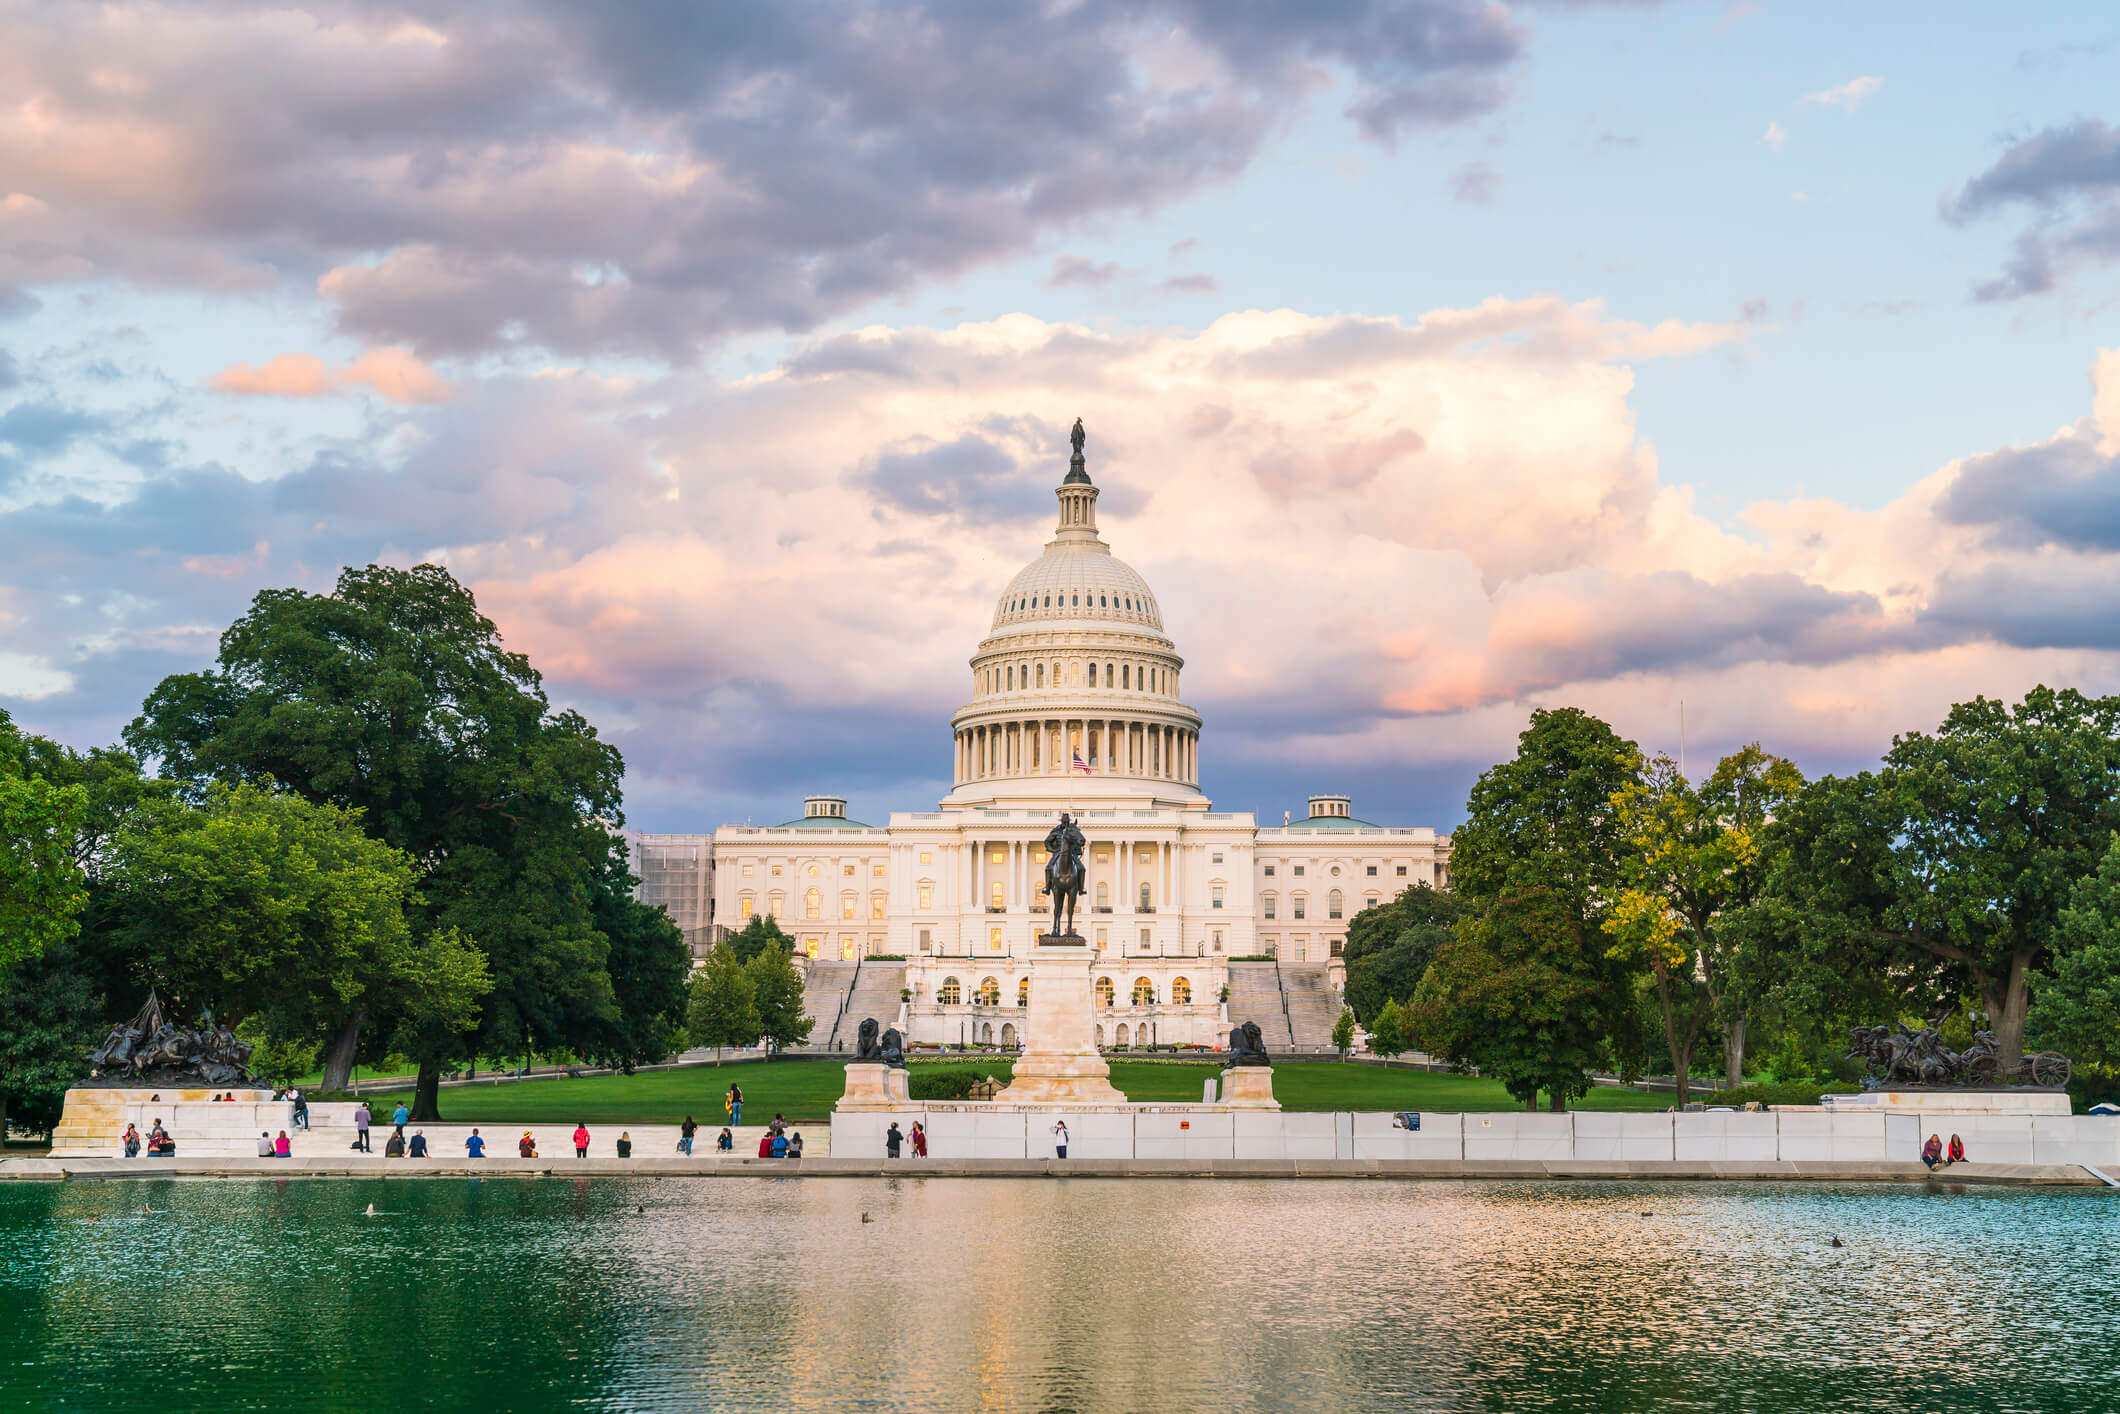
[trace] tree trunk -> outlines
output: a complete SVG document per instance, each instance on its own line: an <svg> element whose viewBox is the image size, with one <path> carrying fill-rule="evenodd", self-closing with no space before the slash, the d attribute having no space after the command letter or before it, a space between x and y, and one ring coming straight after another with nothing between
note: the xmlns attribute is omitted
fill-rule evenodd
<svg viewBox="0 0 2120 1414"><path fill-rule="evenodd" d="M1999 1066L2005 1076L2013 1075L2022 1059L2024 1032L2029 1003L2028 972L2031 953L2018 953L2010 959L2007 977L1998 991L1992 984L1983 988L1984 998L1989 1010L1989 1027L1996 1036Z"/></svg>
<svg viewBox="0 0 2120 1414"><path fill-rule="evenodd" d="M1688 1100L1691 1039L1690 1034L1682 1038L1676 1024L1668 974L1659 965L1655 971L1659 1001L1666 1027L1668 1048L1672 1060L1676 1085L1676 1105L1682 1111Z"/></svg>
<svg viewBox="0 0 2120 1414"><path fill-rule="evenodd" d="M1527 1112L1534 1114L1538 1112L1538 1093L1535 1088L1527 1098L1525 1103Z"/></svg>
<svg viewBox="0 0 2120 1414"><path fill-rule="evenodd" d="M1725 1056L1725 1088L1736 1088L1742 1084L1742 1066L1746 1042L1747 1022L1745 1017L1739 1016L1731 1025L1726 1033L1724 1042Z"/></svg>
<svg viewBox="0 0 2120 1414"><path fill-rule="evenodd" d="M365 1018L365 1009L357 1007L332 1040L327 1051L321 1088L326 1093L344 1092L349 1085L358 1050L361 1028Z"/></svg>
<svg viewBox="0 0 2120 1414"><path fill-rule="evenodd" d="M420 1064L416 1080L415 1095L411 1113L411 1120L423 1122L439 1122L438 1099L440 1072L439 1064L430 1060L423 1060Z"/></svg>
<svg viewBox="0 0 2120 1414"><path fill-rule="evenodd" d="M1552 1089L1548 1091L1549 1111L1553 1113L1565 1113L1567 1108L1565 1092L1560 1089Z"/></svg>

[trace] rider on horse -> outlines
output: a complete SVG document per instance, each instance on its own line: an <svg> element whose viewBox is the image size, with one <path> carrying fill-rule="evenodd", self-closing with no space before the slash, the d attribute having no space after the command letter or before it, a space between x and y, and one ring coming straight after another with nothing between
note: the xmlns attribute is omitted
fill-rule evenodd
<svg viewBox="0 0 2120 1414"><path fill-rule="evenodd" d="M1047 856L1045 875L1046 888L1053 901L1052 935L1061 936L1061 904L1065 900L1068 929L1072 931L1075 905L1081 893L1086 875L1083 857L1086 842L1084 835L1068 813L1063 812L1058 823L1048 834L1045 841Z"/></svg>

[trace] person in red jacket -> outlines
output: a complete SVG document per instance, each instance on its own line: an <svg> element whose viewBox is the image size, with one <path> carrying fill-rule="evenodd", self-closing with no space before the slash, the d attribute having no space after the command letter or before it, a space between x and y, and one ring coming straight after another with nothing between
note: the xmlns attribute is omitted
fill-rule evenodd
<svg viewBox="0 0 2120 1414"><path fill-rule="evenodd" d="M573 1140L577 1158L587 1158L591 1137L584 1124L578 1124L573 1134Z"/></svg>
<svg viewBox="0 0 2120 1414"><path fill-rule="evenodd" d="M758 1157L765 1158L772 1158L772 1132L769 1127L761 1136L758 1151Z"/></svg>

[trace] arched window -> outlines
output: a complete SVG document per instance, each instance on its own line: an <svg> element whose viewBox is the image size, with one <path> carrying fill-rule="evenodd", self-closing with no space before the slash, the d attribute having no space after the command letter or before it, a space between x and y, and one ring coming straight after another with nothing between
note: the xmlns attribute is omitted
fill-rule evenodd
<svg viewBox="0 0 2120 1414"><path fill-rule="evenodd" d="M1095 907L1100 910L1109 911L1109 886L1107 881L1100 881L1096 886Z"/></svg>
<svg viewBox="0 0 2120 1414"><path fill-rule="evenodd" d="M1124 1024L1120 1024L1116 1030L1116 1046L1121 1049L1127 1048L1129 1044L1129 1028Z"/></svg>
<svg viewBox="0 0 2120 1414"><path fill-rule="evenodd" d="M1001 880L994 880L991 885L990 894L990 909L997 910L1005 908L1005 882Z"/></svg>
<svg viewBox="0 0 2120 1414"><path fill-rule="evenodd" d="M1135 980L1132 991L1132 1004L1137 1005L1153 1005L1155 1001L1154 985L1150 979L1145 977Z"/></svg>
<svg viewBox="0 0 2120 1414"><path fill-rule="evenodd" d="M821 897L819 890L813 887L804 893L804 917L808 920L815 920L820 917Z"/></svg>
<svg viewBox="0 0 2120 1414"><path fill-rule="evenodd" d="M1328 899L1328 917L1332 919L1339 919L1343 917L1343 901L1342 890L1334 889L1329 892Z"/></svg>
<svg viewBox="0 0 2120 1414"><path fill-rule="evenodd" d="M1041 689L1045 686L1045 668L1042 663L1038 665L1036 672L1036 686Z"/></svg>
<svg viewBox="0 0 2120 1414"><path fill-rule="evenodd" d="M1011 665L1006 668L1006 679L1007 687L1012 691L1014 687L1014 667Z"/></svg>
<svg viewBox="0 0 2120 1414"><path fill-rule="evenodd" d="M953 976L944 977L937 994L938 1003L942 1005L956 1005L962 1002L961 986L959 979Z"/></svg>
<svg viewBox="0 0 2120 1414"><path fill-rule="evenodd" d="M1030 980L1027 976L1019 980L1016 1004L1018 1008L1027 1008L1030 990Z"/></svg>
<svg viewBox="0 0 2120 1414"><path fill-rule="evenodd" d="M1108 661L1105 666L1106 674L1106 683L1107 687L1111 686L1115 680L1113 673L1114 665Z"/></svg>
<svg viewBox="0 0 2120 1414"><path fill-rule="evenodd" d="M1177 977L1172 980L1170 988L1170 1000L1173 1005L1185 1005L1191 1002L1191 990L1189 980L1183 977Z"/></svg>
<svg viewBox="0 0 2120 1414"><path fill-rule="evenodd" d="M1151 884L1144 882L1139 886L1139 911L1152 911L1152 905Z"/></svg>
<svg viewBox="0 0 2120 1414"><path fill-rule="evenodd" d="M1000 988L997 979L990 976L982 980L978 990L977 999L980 1004L990 1006L998 1006L1000 1002Z"/></svg>
<svg viewBox="0 0 2120 1414"><path fill-rule="evenodd" d="M1115 990L1111 977L1106 976L1097 978L1095 986L1097 1006L1108 1009L1114 1005Z"/></svg>
<svg viewBox="0 0 2120 1414"><path fill-rule="evenodd" d="M1089 671L1088 686L1093 687L1097 685L1097 666L1093 661L1089 666Z"/></svg>
<svg viewBox="0 0 2120 1414"><path fill-rule="evenodd" d="M819 866L813 863L808 866L805 873L809 877L817 877L819 873Z"/></svg>

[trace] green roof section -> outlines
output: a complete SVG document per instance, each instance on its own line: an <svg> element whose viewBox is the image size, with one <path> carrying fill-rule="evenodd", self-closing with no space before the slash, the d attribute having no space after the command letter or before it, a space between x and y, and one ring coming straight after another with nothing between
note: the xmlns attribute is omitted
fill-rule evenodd
<svg viewBox="0 0 2120 1414"><path fill-rule="evenodd" d="M1348 829L1378 829L1385 828L1370 822L1349 816L1315 815L1304 819L1291 821L1288 828Z"/></svg>
<svg viewBox="0 0 2120 1414"><path fill-rule="evenodd" d="M773 827L780 829L873 829L877 827L839 815L820 815L795 818Z"/></svg>

